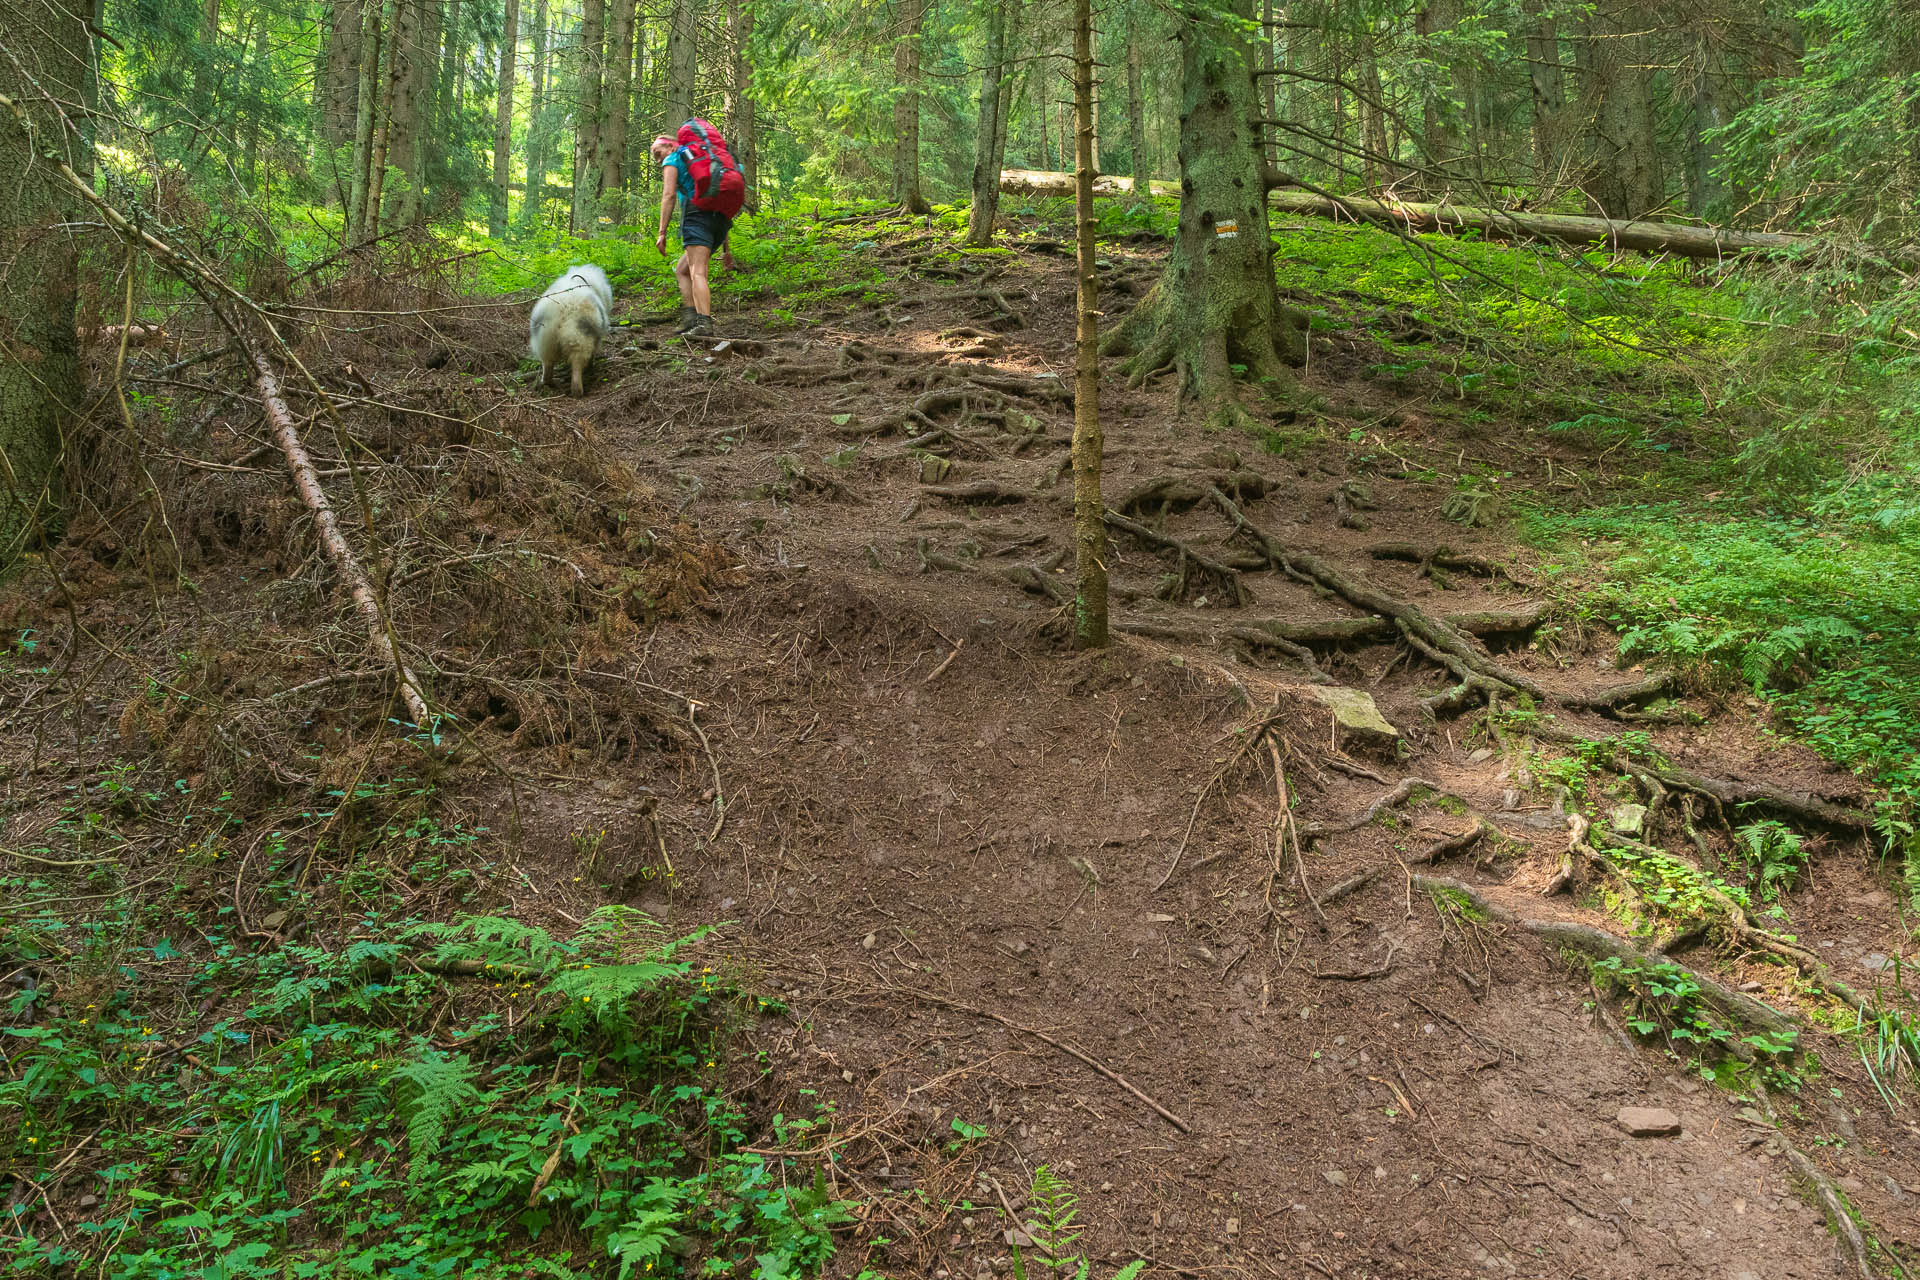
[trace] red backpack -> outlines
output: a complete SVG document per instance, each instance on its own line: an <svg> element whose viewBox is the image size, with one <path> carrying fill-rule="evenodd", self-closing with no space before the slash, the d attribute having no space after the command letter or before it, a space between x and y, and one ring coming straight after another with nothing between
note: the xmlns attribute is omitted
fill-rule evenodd
<svg viewBox="0 0 1920 1280"><path fill-rule="evenodd" d="M745 202L745 181L738 164L729 152L723 135L703 119L693 118L685 122L678 130L676 142L688 152L689 171L693 180L693 190L690 194L691 205L697 210L718 212L731 219L738 216Z"/></svg>

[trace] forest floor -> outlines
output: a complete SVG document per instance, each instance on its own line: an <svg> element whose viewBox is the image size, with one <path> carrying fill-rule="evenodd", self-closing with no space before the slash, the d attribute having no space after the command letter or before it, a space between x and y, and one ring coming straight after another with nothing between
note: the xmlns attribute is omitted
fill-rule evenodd
<svg viewBox="0 0 1920 1280"><path fill-rule="evenodd" d="M933 1278L1002 1275L1039 1166L1071 1180L1096 1277L1138 1257L1157 1275L1796 1277L1896 1273L1920 1252L1920 1124L1910 1102L1885 1106L1824 979L1876 991L1911 947L1894 879L1857 830L1817 815L1865 803L1862 782L1772 732L1755 700L1695 683L1585 707L1648 677L1579 603L1593 581L1516 534L1507 507L1598 501L1641 464L1524 417L1481 422L1400 371L1365 326L1317 328L1298 403L1263 439L1208 436L1179 414L1168 379L1137 388L1103 367L1107 499L1145 532L1112 528L1113 647L1077 654L1069 645L1072 260L1044 238L981 266L952 257L912 223L876 223L862 249L910 285L801 304L743 283L719 308L721 339L677 340L635 300L584 400L523 391L625 465L663 519L706 540L693 606L597 644L637 647L636 669L702 730L610 752L502 735L498 763L448 780L489 852L473 898L561 932L610 900L642 907L675 932L718 924L703 949L784 1008L745 1029L731 1077L764 1128L757 1142L857 1204L830 1269ZM1544 697L1424 708L1457 678L1330 581L1455 619ZM1742 812L1787 820L1805 841L1806 865L1770 916L1813 965L1728 942L1727 893L1761 914L1762 888L1732 834ZM1102 244L1109 314L1152 284L1163 249L1140 237ZM464 322L468 371L511 368L524 323L518 311ZM141 586L126 580L82 603L140 640ZM1368 693L1386 725L1342 728L1317 689ZM420 353L402 347L355 361L373 386L394 387ZM1737 1019L1742 994L1800 1018L1799 1036ZM199 575L204 598L250 590L231 563ZM244 916L267 938L294 933L251 895ZM1459 503L1469 462L1505 478ZM1230 522L1229 506L1267 536L1293 574ZM513 709L481 698L476 717L511 730ZM46 821L16 804L14 833Z"/></svg>

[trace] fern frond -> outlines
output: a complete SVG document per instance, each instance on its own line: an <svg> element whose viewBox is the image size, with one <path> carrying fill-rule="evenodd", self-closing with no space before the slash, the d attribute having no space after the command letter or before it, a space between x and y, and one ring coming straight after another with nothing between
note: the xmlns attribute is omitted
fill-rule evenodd
<svg viewBox="0 0 1920 1280"><path fill-rule="evenodd" d="M1049 1166L1043 1165L1035 1169L1030 1195L1030 1204L1035 1214L1039 1230L1036 1241L1050 1267L1059 1268L1082 1233L1074 1226L1077 1215L1077 1196L1065 1179L1053 1173Z"/></svg>
<svg viewBox="0 0 1920 1280"><path fill-rule="evenodd" d="M426 924L408 932L408 938L432 939L438 943L430 953L433 960L442 964L473 960L504 967L526 970L541 976L551 973L575 954L575 949L555 938L545 929L507 917L471 916L446 924Z"/></svg>
<svg viewBox="0 0 1920 1280"><path fill-rule="evenodd" d="M394 1078L411 1087L414 1092L406 1105L411 1174L418 1179L440 1147L452 1119L483 1096L473 1083L478 1071L466 1054L447 1054L429 1048L421 1057L393 1071Z"/></svg>

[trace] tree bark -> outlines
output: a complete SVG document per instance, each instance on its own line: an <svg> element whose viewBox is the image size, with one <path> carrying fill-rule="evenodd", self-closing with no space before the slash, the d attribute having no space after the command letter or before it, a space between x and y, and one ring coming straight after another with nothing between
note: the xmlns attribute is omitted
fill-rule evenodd
<svg viewBox="0 0 1920 1280"><path fill-rule="evenodd" d="M751 90L751 69L747 54L754 27L753 0L728 0L727 12L730 41L728 87L726 104L727 134L746 185L746 207L750 212L758 209L757 177L758 173L756 106Z"/></svg>
<svg viewBox="0 0 1920 1280"><path fill-rule="evenodd" d="M383 72L386 82L378 103L368 189L367 229L369 235L378 235L384 221L383 195L387 170L396 153L394 125L396 112L402 111L416 37L414 0L388 0L387 22L383 32ZM401 140L405 140L403 120Z"/></svg>
<svg viewBox="0 0 1920 1280"><path fill-rule="evenodd" d="M399 151L401 167L408 181L397 208L397 225L418 225L425 220L430 147L429 136L434 130L432 107L435 95L435 73L439 60L441 30L445 15L445 0L417 0L415 43L407 80L404 143Z"/></svg>
<svg viewBox="0 0 1920 1280"><path fill-rule="evenodd" d="M697 80L697 56L695 0L672 0L668 31L666 104L662 133L672 136L685 121L694 115Z"/></svg>
<svg viewBox="0 0 1920 1280"><path fill-rule="evenodd" d="M57 0L34 8L34 20L10 27L6 44L10 56L0 60L0 91L13 106L0 117L0 171L10 175L11 195L0 204L0 346L0 571L58 525L60 456L68 406L80 405L83 390L76 332L77 248L73 232L63 228L77 220L78 201L71 185L42 156L51 149L76 171L92 172L90 150L66 127L57 104L88 101L89 0Z"/></svg>
<svg viewBox="0 0 1920 1280"><path fill-rule="evenodd" d="M1560 43L1555 18L1545 10L1543 0L1527 0L1528 28L1526 38L1532 109L1531 129L1540 185L1544 190L1556 187L1561 165L1561 142L1562 118L1565 106L1565 74L1561 60Z"/></svg>
<svg viewBox="0 0 1920 1280"><path fill-rule="evenodd" d="M1273 271L1253 57L1245 31L1257 28L1255 0L1222 0L1210 10L1184 10L1180 30L1182 65L1179 161L1182 197L1178 229L1168 264L1152 291L1104 341L1107 352L1133 356L1128 368L1137 381L1168 367L1177 371L1182 400L1196 400L1211 424L1239 426L1252 420L1235 395L1236 365L1256 384L1271 390L1292 385L1287 365L1302 363L1306 353L1306 318L1280 301Z"/></svg>
<svg viewBox="0 0 1920 1280"><path fill-rule="evenodd" d="M636 0L610 0L611 6L600 117L598 177L600 202L617 223L625 220L624 192L624 165L627 152L627 135L630 112L632 49L634 40Z"/></svg>
<svg viewBox="0 0 1920 1280"><path fill-rule="evenodd" d="M1704 216L1724 199L1724 186L1720 173L1721 145L1714 133L1728 122L1720 97L1720 69L1706 36L1696 33L1692 43L1693 65L1691 69L1694 80L1687 126L1688 154L1687 177L1688 211L1697 217Z"/></svg>
<svg viewBox="0 0 1920 1280"><path fill-rule="evenodd" d="M505 6L498 69L492 179L489 207L489 236L495 240L505 239L509 218L509 192L511 153L511 137L517 64L519 0L505 0Z"/></svg>
<svg viewBox="0 0 1920 1280"><path fill-rule="evenodd" d="M1151 168L1147 151L1147 135L1145 123L1145 98L1142 90L1143 54L1139 33L1137 12L1129 11L1127 40L1128 116L1130 166L1135 196L1144 199L1151 195ZM1269 118L1274 77L1269 76L1266 83ZM1270 62L1272 43L1270 33L1266 38L1266 57ZM1266 0L1267 8L1271 12L1271 0Z"/></svg>
<svg viewBox="0 0 1920 1280"><path fill-rule="evenodd" d="M1655 142L1649 56L1646 37L1637 30L1641 15L1631 10L1602 10L1585 24L1586 70L1582 107L1593 128L1591 163L1583 186L1596 214L1611 219L1635 219L1651 213L1665 201Z"/></svg>
<svg viewBox="0 0 1920 1280"><path fill-rule="evenodd" d="M1362 196L1326 197L1305 192L1280 190L1269 194L1270 205L1285 213L1396 226L1415 232L1459 233L1472 231L1494 239L1545 239L1586 247L1594 246L1713 259L1744 253L1801 255L1820 243L1817 237L1801 234L1745 231L1660 221L1617 221L1577 215L1539 214L1446 203L1378 200ZM1074 192L1072 175L1049 171L1003 170L1002 191L1014 194L1064 196ZM1101 176L1096 183L1095 196L1132 193L1131 179ZM1881 259L1862 253L1861 260L1903 268L1915 261L1911 255L1893 254Z"/></svg>
<svg viewBox="0 0 1920 1280"><path fill-rule="evenodd" d="M1422 102L1422 148L1428 169L1442 175L1450 173L1463 156L1459 106L1450 96L1431 88ZM1430 46L1435 36L1452 28L1459 22L1458 0L1430 0L1415 16L1415 35L1423 46ZM1423 183L1428 187L1445 188L1446 178L1428 176ZM1448 56L1429 51L1427 57L1444 63ZM1364 113L1370 108L1363 102L1359 109Z"/></svg>
<svg viewBox="0 0 1920 1280"><path fill-rule="evenodd" d="M378 131L378 97L383 21L382 0L361 0L361 34L358 44L359 60L355 102L354 148L351 167L346 239L349 244L356 244L368 239L371 226L371 196L373 192L373 164Z"/></svg>
<svg viewBox="0 0 1920 1280"><path fill-rule="evenodd" d="M357 105L360 43L363 22L359 0L330 0L330 26L323 76L322 137L330 146L341 147L354 141L355 110ZM344 207L345 197L343 192L339 198Z"/></svg>
<svg viewBox="0 0 1920 1280"><path fill-rule="evenodd" d="M1074 632L1077 648L1103 648L1108 640L1105 508L1101 493L1103 441L1099 409L1096 256L1093 184L1095 179L1094 64L1090 0L1075 0L1074 65L1076 137L1077 314L1074 426L1071 454L1073 476L1076 577Z"/></svg>
<svg viewBox="0 0 1920 1280"><path fill-rule="evenodd" d="M894 48L894 70L899 92L893 110L895 149L893 172L893 196L905 212L922 215L932 212L922 192L920 178L920 108L921 36L927 0L899 0L899 25Z"/></svg>
<svg viewBox="0 0 1920 1280"><path fill-rule="evenodd" d="M583 0L579 37L579 54L575 72L575 135L571 224L574 234L592 236L597 229L602 87L604 77L606 0Z"/></svg>
<svg viewBox="0 0 1920 1280"><path fill-rule="evenodd" d="M965 243L974 247L986 247L991 244L996 217L999 193L999 167L995 162L995 146L1004 135L1000 113L1003 101L1002 82L1006 78L1008 0L988 0L986 47L981 76L968 228Z"/></svg>
<svg viewBox="0 0 1920 1280"><path fill-rule="evenodd" d="M465 34L462 27L461 0L445 0L445 12L441 27L441 60L439 74L430 85L433 126L428 135L429 143L424 173L429 189L442 193L436 205L443 208L458 198L449 171L451 145L461 131L464 79L467 63Z"/></svg>
<svg viewBox="0 0 1920 1280"><path fill-rule="evenodd" d="M550 108L547 79L551 39L548 0L536 0L533 33L532 61L530 71L528 127L526 141L526 181L522 207L521 225L524 230L534 228L544 216L547 164L550 147Z"/></svg>

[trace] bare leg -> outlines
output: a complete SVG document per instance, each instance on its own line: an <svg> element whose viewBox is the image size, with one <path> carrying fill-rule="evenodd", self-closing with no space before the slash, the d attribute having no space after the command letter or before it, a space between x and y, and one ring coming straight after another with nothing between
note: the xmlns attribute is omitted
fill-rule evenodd
<svg viewBox="0 0 1920 1280"><path fill-rule="evenodd" d="M683 306L693 306L699 309L695 299L691 279L691 257L695 252L706 253L705 249L687 248L676 262L674 269L678 288Z"/></svg>
<svg viewBox="0 0 1920 1280"><path fill-rule="evenodd" d="M543 389L551 385L553 370L553 366L543 361L541 365L540 376L540 385Z"/></svg>
<svg viewBox="0 0 1920 1280"><path fill-rule="evenodd" d="M683 297L691 293L690 302L701 315L711 315L711 299L709 277L709 263L712 250L709 246L697 245L686 248L681 261L686 264L688 275L688 286L683 288Z"/></svg>

